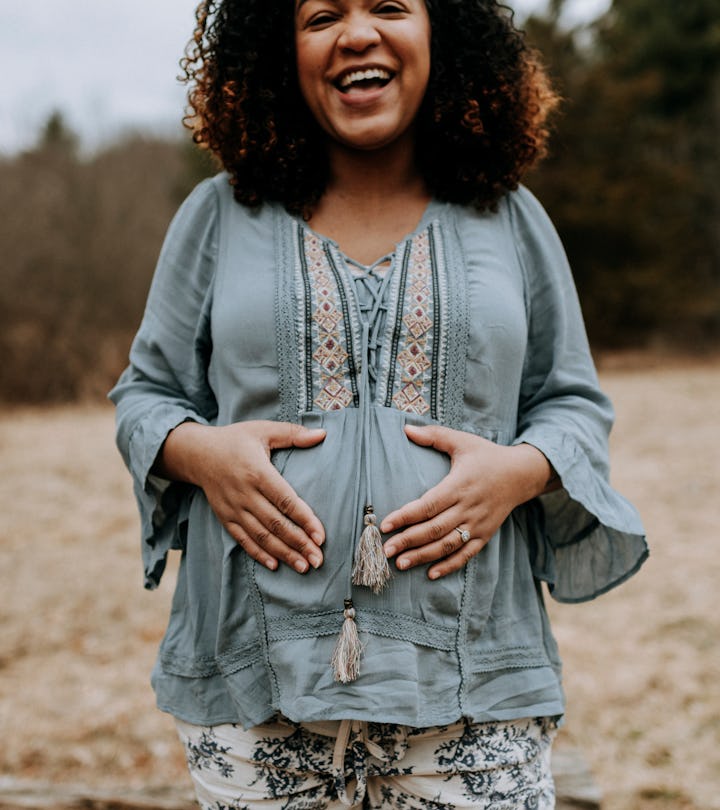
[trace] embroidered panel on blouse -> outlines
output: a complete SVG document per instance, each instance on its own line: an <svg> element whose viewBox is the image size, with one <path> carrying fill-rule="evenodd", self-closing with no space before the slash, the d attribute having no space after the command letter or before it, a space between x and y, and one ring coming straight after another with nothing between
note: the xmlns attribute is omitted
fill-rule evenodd
<svg viewBox="0 0 720 810"><path fill-rule="evenodd" d="M437 393L433 388L433 383L439 375L439 359L435 347L439 326L437 316L439 306L437 260L433 250L432 225L427 230L418 234L408 243L400 270L399 289L399 302L388 365L388 377L385 406L391 405L402 411L437 417Z"/></svg>
<svg viewBox="0 0 720 810"><path fill-rule="evenodd" d="M446 311L447 281L442 244L435 227L431 224L402 243L388 272L392 273L385 297L386 311L373 401L405 412L441 418L445 378L447 336L440 315ZM362 362L362 321L353 278L338 248L299 224L296 234L296 323L301 374L298 396L300 410L331 411L359 404L358 384Z"/></svg>
<svg viewBox="0 0 720 810"><path fill-rule="evenodd" d="M329 246L315 235L300 228L298 244L299 249L298 322L299 347L303 377L301 388L301 409L308 411L318 408L324 411L338 410L352 404L357 407L359 400L349 298L338 268L330 253Z"/></svg>

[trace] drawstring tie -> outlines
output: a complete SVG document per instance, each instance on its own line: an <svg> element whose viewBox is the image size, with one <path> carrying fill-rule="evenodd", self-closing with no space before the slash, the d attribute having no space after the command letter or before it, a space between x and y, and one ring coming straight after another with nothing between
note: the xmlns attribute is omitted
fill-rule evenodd
<svg viewBox="0 0 720 810"><path fill-rule="evenodd" d="M354 720L341 720L339 726L338 733L334 747L332 767L336 790L341 803L350 808L362 802L365 796L367 783L367 765L366 760L368 755L384 763L389 763L404 756L406 746L406 738L397 756L393 757L380 746L369 738L368 723L364 721ZM353 769L356 785L352 798L348 797L345 775L345 757L349 749L353 756Z"/></svg>
<svg viewBox="0 0 720 810"><path fill-rule="evenodd" d="M355 620L356 613L351 599L346 599L345 602L343 627L335 647L331 661L335 674L335 680L342 683L348 683L356 680L359 674L359 667L362 648Z"/></svg>
<svg viewBox="0 0 720 810"><path fill-rule="evenodd" d="M365 508L364 523L365 527L362 533L356 550L352 578L353 584L370 587L374 593L379 593L387 583L390 577L389 563L384 553L381 533L376 525L377 519L372 507L369 503Z"/></svg>
<svg viewBox="0 0 720 810"><path fill-rule="evenodd" d="M386 309L384 301L391 273L391 268L381 277L375 274L375 268L389 260L387 256L379 260L369 269L349 260L366 272L358 278L372 299L372 303L360 302L360 309L363 316L361 342L361 372L359 388L360 456L364 472L366 500L363 512L363 529L355 550L350 584L372 588L373 593L378 593L384 588L391 576L389 563L383 549L382 536L377 526L377 519L372 502L372 475L370 449L371 382L377 379L376 356L379 349L380 311ZM331 659L335 680L342 683L352 682L358 677L362 648L356 624L356 612L350 592L344 602L344 623ZM356 501L355 514L359 512L359 505ZM381 284L371 284L380 280Z"/></svg>
<svg viewBox="0 0 720 810"><path fill-rule="evenodd" d="M370 587L376 594L383 589L390 577L389 563L383 549L381 533L376 525L377 520L372 503L372 476L370 452L370 324L365 320L362 330L362 341L363 359L360 384L359 402L361 430L361 458L365 476L366 501L363 520L364 528L355 552L352 580L352 584Z"/></svg>

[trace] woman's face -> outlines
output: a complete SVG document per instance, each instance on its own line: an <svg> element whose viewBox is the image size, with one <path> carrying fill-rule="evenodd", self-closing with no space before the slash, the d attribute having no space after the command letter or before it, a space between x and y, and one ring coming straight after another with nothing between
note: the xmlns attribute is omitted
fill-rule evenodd
<svg viewBox="0 0 720 810"><path fill-rule="evenodd" d="M372 150L387 146L402 138L411 138L413 123L426 91L430 69L430 23L424 0L295 0L295 32L299 84L306 103L319 124L336 142L353 149Z"/></svg>

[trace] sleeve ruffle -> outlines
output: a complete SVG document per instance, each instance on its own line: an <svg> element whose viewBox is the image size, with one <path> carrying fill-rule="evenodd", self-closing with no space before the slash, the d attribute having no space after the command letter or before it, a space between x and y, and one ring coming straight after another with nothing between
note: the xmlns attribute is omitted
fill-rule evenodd
<svg viewBox="0 0 720 810"><path fill-rule="evenodd" d="M141 522L141 546L146 588L156 588L164 571L168 550L184 547L188 511L195 488L187 484L169 481L153 474L152 470L166 437L173 428L188 420L208 425L217 413L217 406L207 380L207 359L211 343L209 322L218 240L217 192L213 180L199 185L179 210L168 231L154 276L143 321L131 349L130 364L108 396L116 405L117 445L132 476Z"/></svg>
<svg viewBox="0 0 720 810"><path fill-rule="evenodd" d="M614 416L612 406L600 388L590 351L574 283L562 245L545 211L528 191L522 188L508 200L513 236L525 277L528 318L528 344L520 396L516 443L532 444L545 455L561 479L562 489L539 497L524 509L529 522L526 529L535 576L547 582L554 598L565 603L587 601L622 583L638 570L649 554L639 513L609 483L608 439Z"/></svg>
<svg viewBox="0 0 720 810"><path fill-rule="evenodd" d="M170 481L150 472L169 432L180 424L191 421L208 424L199 414L174 404L166 403L154 408L143 421L135 427L129 441L129 466L134 484L134 491L140 516L141 536L141 550L146 588L153 589L158 586L165 568L168 550L184 548L187 519L193 487L183 483Z"/></svg>
<svg viewBox="0 0 720 810"><path fill-rule="evenodd" d="M517 440L537 447L546 456L562 480L563 488L542 496L528 505L526 534L530 545L533 573L537 578L547 582L551 594L556 601L572 603L588 601L618 586L638 571L649 555L642 522L633 505L612 488L601 473L595 469L586 451L568 436L555 440L531 429Z"/></svg>

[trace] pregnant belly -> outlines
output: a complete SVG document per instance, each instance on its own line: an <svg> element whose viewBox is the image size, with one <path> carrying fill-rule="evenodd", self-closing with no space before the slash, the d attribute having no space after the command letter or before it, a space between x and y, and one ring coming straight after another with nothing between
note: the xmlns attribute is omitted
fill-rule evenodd
<svg viewBox="0 0 720 810"><path fill-rule="evenodd" d="M275 452L273 463L296 492L313 510L325 527L324 562L320 569L301 576L285 564L273 573L258 565L254 565L254 577L262 599L265 616L270 621L296 616L317 616L341 612L344 600L350 596L358 610L372 610L375 614L400 615L415 621L452 624L458 616L461 590L460 572L434 582L427 579L426 566L400 573L391 561L392 578L379 595L367 588L350 584L354 552L363 527L362 517L366 503L372 503L379 524L385 515L422 495L446 476L450 467L449 456L433 449L416 445L407 438L403 429L409 416L395 409L373 406L364 436L357 409L349 409L321 414L308 414L303 421L307 426L322 427L327 431L326 439L317 446L306 449L294 448ZM428 423L413 417L413 423Z"/></svg>

